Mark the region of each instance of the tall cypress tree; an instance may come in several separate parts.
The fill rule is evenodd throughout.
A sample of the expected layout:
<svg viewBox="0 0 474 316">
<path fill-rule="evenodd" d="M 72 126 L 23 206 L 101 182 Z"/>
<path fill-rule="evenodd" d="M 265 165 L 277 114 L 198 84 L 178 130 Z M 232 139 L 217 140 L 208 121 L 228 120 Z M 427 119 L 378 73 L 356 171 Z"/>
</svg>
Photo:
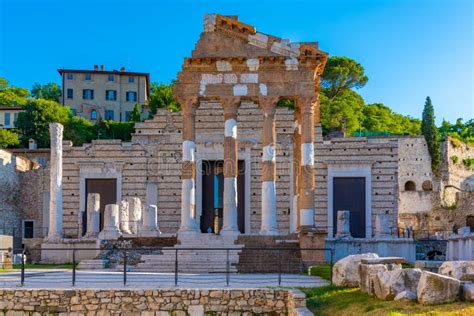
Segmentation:
<svg viewBox="0 0 474 316">
<path fill-rule="evenodd" d="M 439 172 L 440 160 L 440 139 L 438 130 L 435 124 L 435 120 L 434 109 L 429 95 L 426 99 L 422 115 L 422 123 L 421 128 L 422 134 L 425 138 L 427 143 L 429 152 L 431 157 L 432 167 L 433 172 L 437 174 Z"/>
</svg>

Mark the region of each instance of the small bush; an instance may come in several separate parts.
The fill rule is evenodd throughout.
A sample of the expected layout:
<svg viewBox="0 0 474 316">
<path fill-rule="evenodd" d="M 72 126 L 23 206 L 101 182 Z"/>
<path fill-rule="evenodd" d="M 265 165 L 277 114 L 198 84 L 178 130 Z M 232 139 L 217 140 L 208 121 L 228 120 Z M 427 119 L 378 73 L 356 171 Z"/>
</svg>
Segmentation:
<svg viewBox="0 0 474 316">
<path fill-rule="evenodd" d="M 474 158 L 465 158 L 467 159 L 463 159 L 463 164 L 467 167 L 465 168 L 471 169 L 474 165 Z"/>
<path fill-rule="evenodd" d="M 457 164 L 457 163 L 459 160 L 458 156 L 454 155 L 452 157 L 451 155 L 451 159 L 453 163 L 453 164 Z"/>
</svg>

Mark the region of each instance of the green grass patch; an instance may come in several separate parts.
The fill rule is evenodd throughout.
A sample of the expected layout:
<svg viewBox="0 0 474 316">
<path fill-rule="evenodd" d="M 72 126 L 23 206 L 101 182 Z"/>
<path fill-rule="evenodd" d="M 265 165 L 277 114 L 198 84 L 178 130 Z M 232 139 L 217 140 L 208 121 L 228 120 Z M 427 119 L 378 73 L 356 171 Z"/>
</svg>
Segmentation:
<svg viewBox="0 0 474 316">
<path fill-rule="evenodd" d="M 67 263 L 65 264 L 25 264 L 25 269 L 72 269 L 72 263 Z M 21 264 L 14 264 L 13 267 L 15 269 L 21 269 Z"/>
<path fill-rule="evenodd" d="M 331 315 L 371 315 L 375 316 L 384 315 L 394 316 L 409 315 L 424 315 L 428 316 L 439 315 L 455 316 L 460 315 L 474 315 L 474 304 L 466 302 L 458 302 L 433 306 L 424 306 L 415 302 L 383 301 L 362 292 L 356 288 L 350 288 L 340 287 L 333 285 L 326 286 L 301 290 L 305 292 L 307 297 L 307 307 L 316 315 L 322 316 Z"/>
<path fill-rule="evenodd" d="M 309 267 L 309 275 L 313 276 L 317 276 L 330 281 L 331 277 L 331 265 L 328 263 Z"/>
</svg>

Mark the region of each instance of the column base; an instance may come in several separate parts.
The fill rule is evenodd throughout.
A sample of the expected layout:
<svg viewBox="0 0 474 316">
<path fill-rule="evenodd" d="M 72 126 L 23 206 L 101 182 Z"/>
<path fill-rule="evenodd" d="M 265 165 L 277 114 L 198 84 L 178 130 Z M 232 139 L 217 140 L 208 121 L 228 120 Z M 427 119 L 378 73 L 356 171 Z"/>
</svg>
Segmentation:
<svg viewBox="0 0 474 316">
<path fill-rule="evenodd" d="M 188 235 L 199 234 L 201 233 L 198 229 L 189 227 L 180 227 L 178 231 L 178 235 Z"/>
<path fill-rule="evenodd" d="M 259 235 L 266 236 L 274 236 L 279 235 L 279 231 L 276 229 L 262 229 L 259 231 Z"/>
<path fill-rule="evenodd" d="M 230 228 L 226 228 L 224 226 L 220 232 L 220 235 L 225 236 L 235 236 L 240 235 L 240 231 L 238 229 Z"/>
<path fill-rule="evenodd" d="M 101 240 L 115 240 L 121 237 L 122 235 L 122 233 L 117 229 L 118 230 L 114 230 L 104 231 L 100 232 L 98 238 Z"/>
</svg>

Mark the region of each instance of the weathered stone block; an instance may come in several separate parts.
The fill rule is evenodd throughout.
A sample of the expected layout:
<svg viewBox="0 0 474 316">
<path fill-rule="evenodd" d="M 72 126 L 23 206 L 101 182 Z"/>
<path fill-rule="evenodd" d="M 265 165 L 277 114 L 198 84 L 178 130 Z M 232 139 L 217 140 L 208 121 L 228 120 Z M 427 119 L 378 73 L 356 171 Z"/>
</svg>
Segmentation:
<svg viewBox="0 0 474 316">
<path fill-rule="evenodd" d="M 333 283 L 339 286 L 358 287 L 360 283 L 359 270 L 359 266 L 362 258 L 378 258 L 378 255 L 374 253 L 368 253 L 366 254 L 354 255 L 350 255 L 338 261 L 333 267 Z"/>
<path fill-rule="evenodd" d="M 423 270 L 417 289 L 417 294 L 419 302 L 425 305 L 430 305 L 446 303 L 455 301 L 459 295 L 460 285 L 460 281 L 456 279 L 442 275 L 429 272 Z"/>
</svg>

